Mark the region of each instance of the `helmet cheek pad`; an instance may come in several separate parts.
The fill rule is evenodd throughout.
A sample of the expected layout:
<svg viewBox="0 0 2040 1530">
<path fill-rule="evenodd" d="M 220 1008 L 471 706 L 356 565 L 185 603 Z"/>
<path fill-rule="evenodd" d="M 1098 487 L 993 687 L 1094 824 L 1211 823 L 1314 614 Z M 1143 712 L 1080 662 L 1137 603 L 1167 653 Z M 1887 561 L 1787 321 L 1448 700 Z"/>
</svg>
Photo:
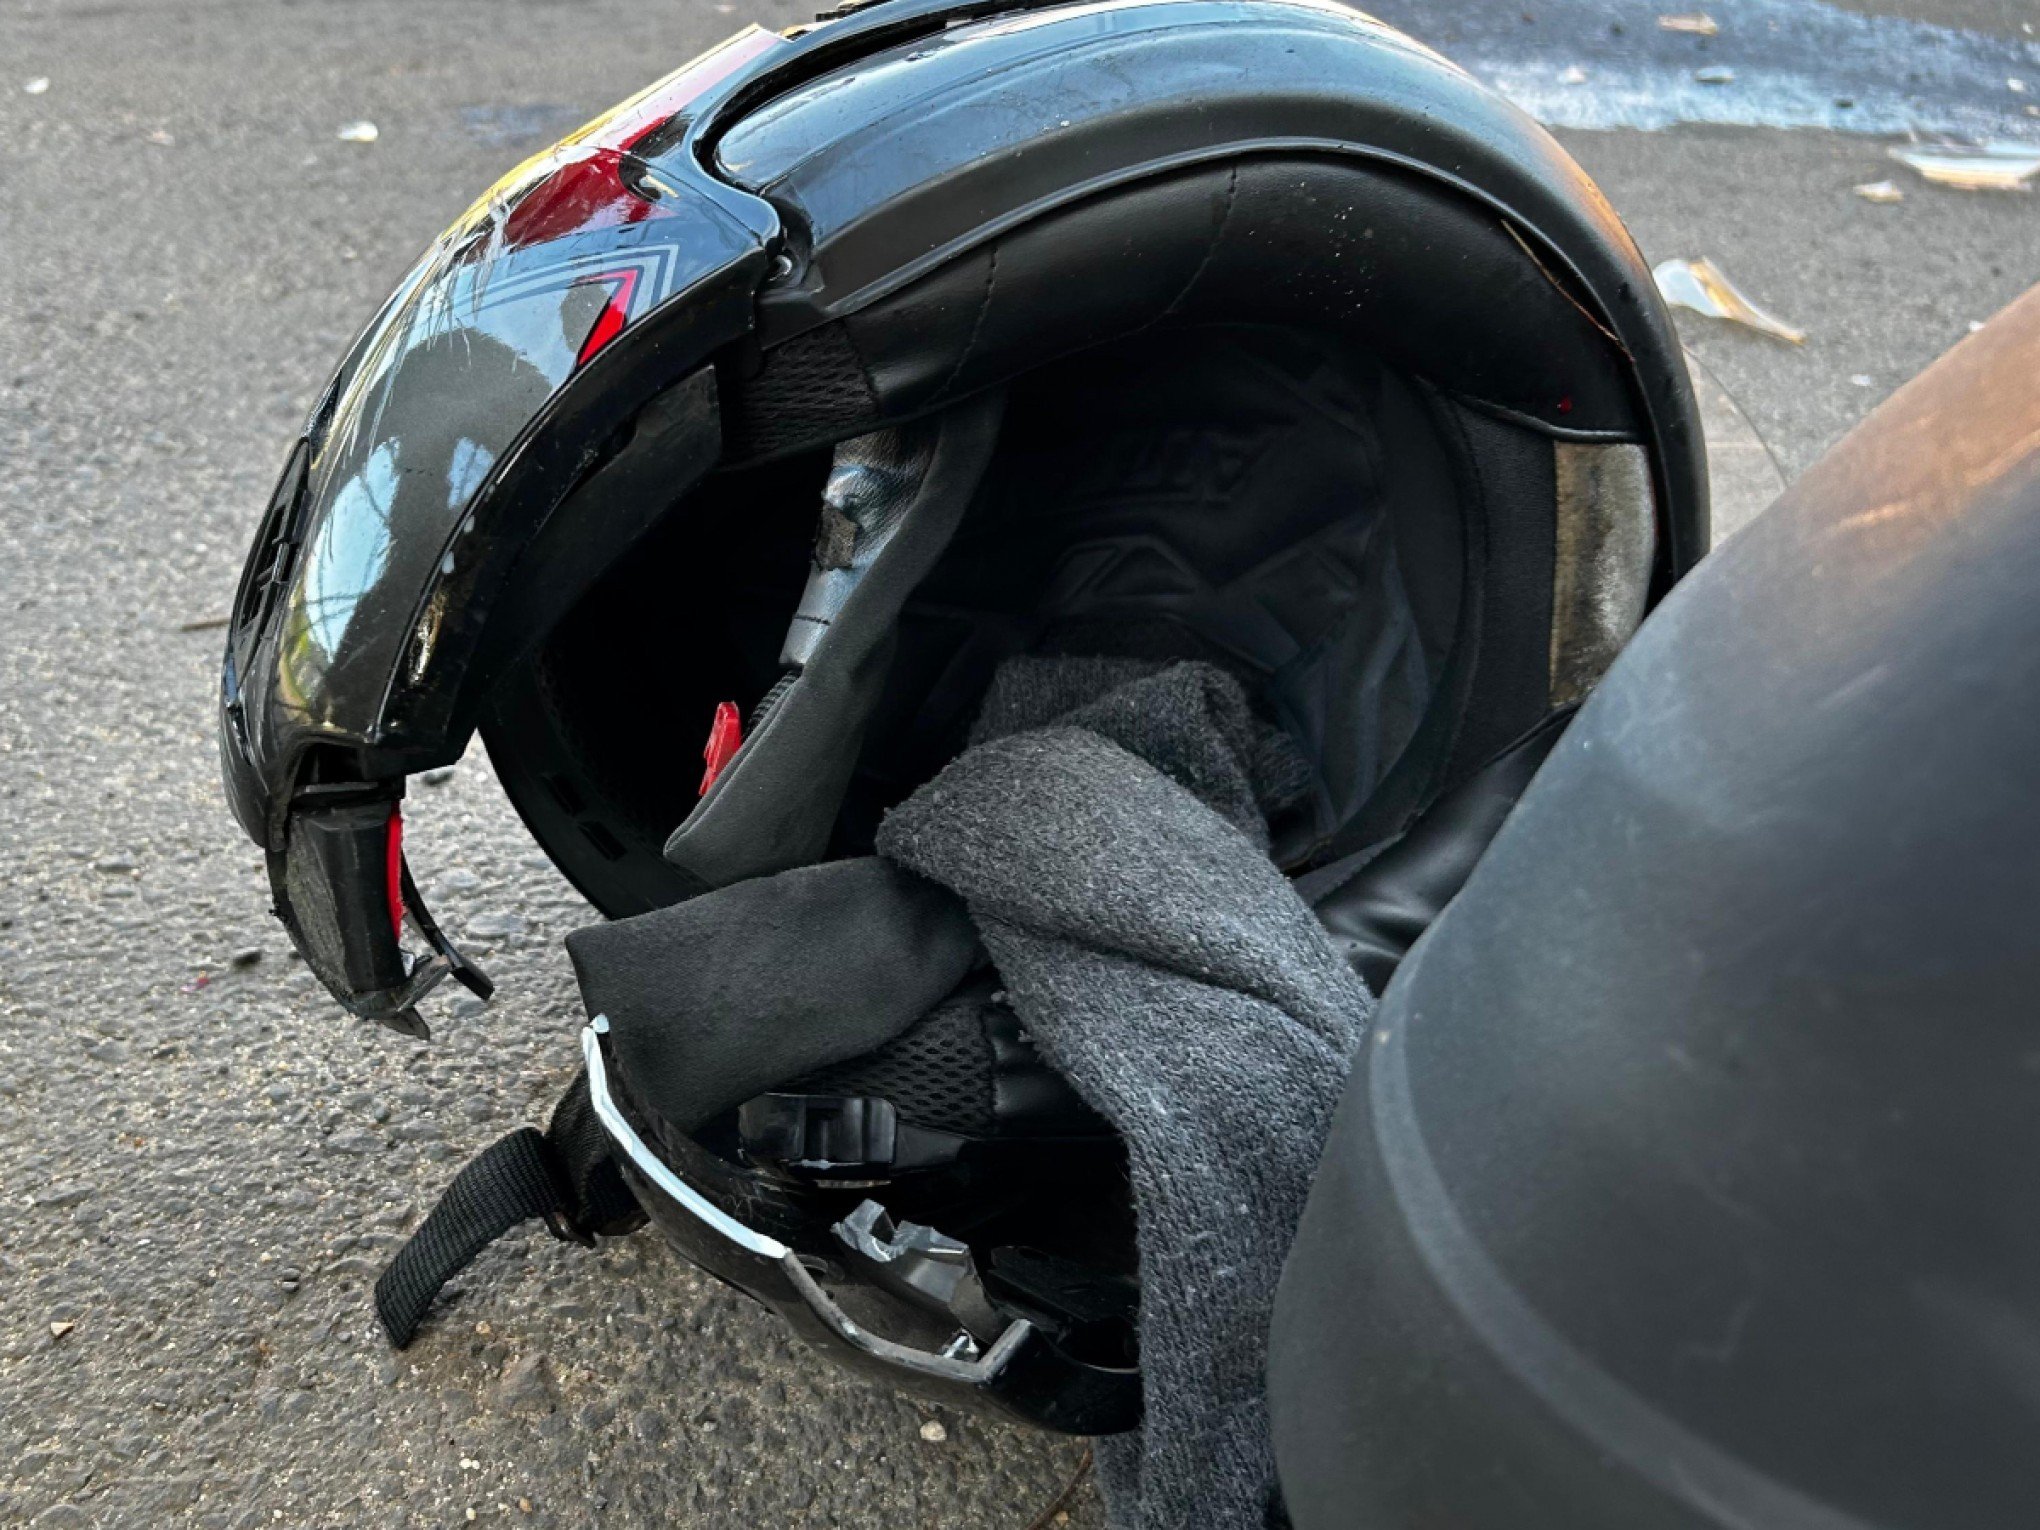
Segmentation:
<svg viewBox="0 0 2040 1530">
<path fill-rule="evenodd" d="M 715 887 L 819 861 L 829 850 L 839 809 L 870 720 L 887 680 L 901 607 L 942 554 L 982 477 L 998 433 L 1000 399 L 987 393 L 916 427 L 871 432 L 842 445 L 825 492 L 825 523 L 840 526 L 841 554 L 819 551 L 778 657 L 786 670 L 754 714 L 751 740 L 704 789 L 700 801 L 668 839 L 664 857 L 696 886 Z"/>
</svg>

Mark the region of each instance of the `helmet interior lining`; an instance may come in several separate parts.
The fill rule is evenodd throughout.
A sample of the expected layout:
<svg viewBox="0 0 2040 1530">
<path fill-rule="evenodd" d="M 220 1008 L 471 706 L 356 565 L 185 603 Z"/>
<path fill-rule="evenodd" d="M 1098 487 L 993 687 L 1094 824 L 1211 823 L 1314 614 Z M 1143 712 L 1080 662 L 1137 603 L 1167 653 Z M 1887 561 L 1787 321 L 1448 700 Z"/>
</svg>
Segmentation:
<svg viewBox="0 0 2040 1530">
<path fill-rule="evenodd" d="M 1261 708 L 1295 737 L 1315 767 L 1311 796 L 1275 827 L 1278 860 L 1296 865 L 1356 813 L 1414 734 L 1451 649 L 1463 574 L 1456 486 L 1423 400 L 1405 379 L 1338 342 L 1273 327 L 1215 327 L 1126 341 L 1036 373 L 1011 390 L 999 451 L 950 547 L 903 614 L 892 675 L 840 825 L 839 851 L 863 849 L 882 812 L 961 749 L 976 703 L 1001 659 L 1023 651 L 1209 660 L 1237 675 Z"/>
</svg>

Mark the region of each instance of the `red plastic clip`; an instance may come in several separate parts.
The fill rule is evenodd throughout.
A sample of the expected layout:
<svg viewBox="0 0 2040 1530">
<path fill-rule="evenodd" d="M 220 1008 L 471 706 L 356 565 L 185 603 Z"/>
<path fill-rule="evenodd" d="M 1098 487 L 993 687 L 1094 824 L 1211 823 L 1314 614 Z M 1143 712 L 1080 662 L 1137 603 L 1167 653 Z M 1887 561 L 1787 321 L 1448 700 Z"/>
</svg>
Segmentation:
<svg viewBox="0 0 2040 1530">
<path fill-rule="evenodd" d="M 722 702 L 717 705 L 708 739 L 703 751 L 706 768 L 697 795 L 705 796 L 721 773 L 738 751 L 743 741 L 741 715 L 733 702 Z"/>
<path fill-rule="evenodd" d="M 387 825 L 385 852 L 385 888 L 394 937 L 401 943 L 405 913 L 403 893 L 403 822 L 400 808 L 393 806 Z"/>
</svg>

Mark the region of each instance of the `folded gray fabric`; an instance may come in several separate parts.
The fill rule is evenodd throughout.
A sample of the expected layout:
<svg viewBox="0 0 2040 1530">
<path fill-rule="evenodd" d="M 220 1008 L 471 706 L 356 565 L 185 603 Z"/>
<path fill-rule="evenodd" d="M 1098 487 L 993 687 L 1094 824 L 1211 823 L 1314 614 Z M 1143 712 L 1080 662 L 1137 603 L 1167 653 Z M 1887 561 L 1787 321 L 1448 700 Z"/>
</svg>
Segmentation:
<svg viewBox="0 0 2040 1530">
<path fill-rule="evenodd" d="M 866 857 L 801 868 L 736 884 L 654 912 L 576 931 L 566 941 L 588 1013 L 607 1015 L 617 1065 L 640 1099 L 681 1131 L 691 1131 L 724 1110 L 809 1070 L 870 1053 L 899 1035 L 947 998 L 984 956 L 970 921 L 952 893 L 879 858 Z"/>
<path fill-rule="evenodd" d="M 1275 1479 L 1262 1374 L 1274 1290 L 1348 1065 L 1373 1002 L 1266 852 L 1265 813 L 1305 779 L 1279 734 L 1256 723 L 1236 681 L 1208 664 L 1026 659 L 1009 662 L 989 692 L 973 746 L 886 818 L 877 840 L 880 853 L 961 895 L 1016 1008 L 1045 1054 L 1128 1140 L 1142 1267 L 1141 1347 L 1147 1411 L 1141 1432 L 1099 1443 L 1101 1476 L 1114 1524 L 1134 1529 L 1261 1527 Z"/>
</svg>

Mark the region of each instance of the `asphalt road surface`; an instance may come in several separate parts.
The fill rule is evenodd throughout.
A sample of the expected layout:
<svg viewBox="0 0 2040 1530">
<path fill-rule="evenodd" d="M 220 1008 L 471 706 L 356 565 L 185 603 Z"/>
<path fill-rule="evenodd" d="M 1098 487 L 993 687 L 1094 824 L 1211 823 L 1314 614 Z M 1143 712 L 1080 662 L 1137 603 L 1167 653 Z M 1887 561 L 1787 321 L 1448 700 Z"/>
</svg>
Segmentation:
<svg viewBox="0 0 2040 1530">
<path fill-rule="evenodd" d="M 559 938 L 589 913 L 532 850 L 477 749 L 443 785 L 416 788 L 409 821 L 435 904 L 495 970 L 499 1002 L 438 1007 L 429 1046 L 351 1024 L 318 992 L 267 915 L 258 858 L 229 822 L 218 791 L 211 717 L 221 614 L 290 433 L 343 346 L 430 237 L 510 163 L 749 19 L 784 25 L 797 13 L 703 4 L 187 0 L 0 4 L 0 1525 L 177 1525 L 1029 1526 L 1073 1478 L 1082 1444 L 993 1427 L 836 1378 L 756 1311 L 640 1236 L 590 1254 L 535 1234 L 504 1240 L 470 1272 L 453 1307 L 401 1358 L 374 1331 L 367 1290 L 387 1253 L 466 1157 L 514 1124 L 539 1121 L 572 1070 L 577 1010 Z M 1820 130 L 1687 127 L 1563 133 L 1653 258 L 1706 255 L 1810 337 L 1797 349 L 1697 318 L 1684 327 L 1724 430 L 1725 522 L 1740 521 L 1767 474 L 1794 475 L 1889 391 L 2040 276 L 2040 197 L 1954 193 L 1907 180 L 1880 139 Z M 1653 28 L 1655 7 L 1567 3 L 1544 30 L 1526 0 L 1515 55 L 1563 68 L 1591 22 Z M 1952 0 L 1911 14 L 1970 29 L 2016 65 L 2033 15 L 2023 0 Z M 1393 19 L 1451 48 L 1447 6 L 1395 5 Z M 1904 202 L 1874 206 L 1850 187 L 1892 176 Z M 1080 1488 L 1067 1523 L 1100 1525 L 1100 1505 Z M 378 124 L 372 145 L 338 139 L 358 119 Z"/>
</svg>

